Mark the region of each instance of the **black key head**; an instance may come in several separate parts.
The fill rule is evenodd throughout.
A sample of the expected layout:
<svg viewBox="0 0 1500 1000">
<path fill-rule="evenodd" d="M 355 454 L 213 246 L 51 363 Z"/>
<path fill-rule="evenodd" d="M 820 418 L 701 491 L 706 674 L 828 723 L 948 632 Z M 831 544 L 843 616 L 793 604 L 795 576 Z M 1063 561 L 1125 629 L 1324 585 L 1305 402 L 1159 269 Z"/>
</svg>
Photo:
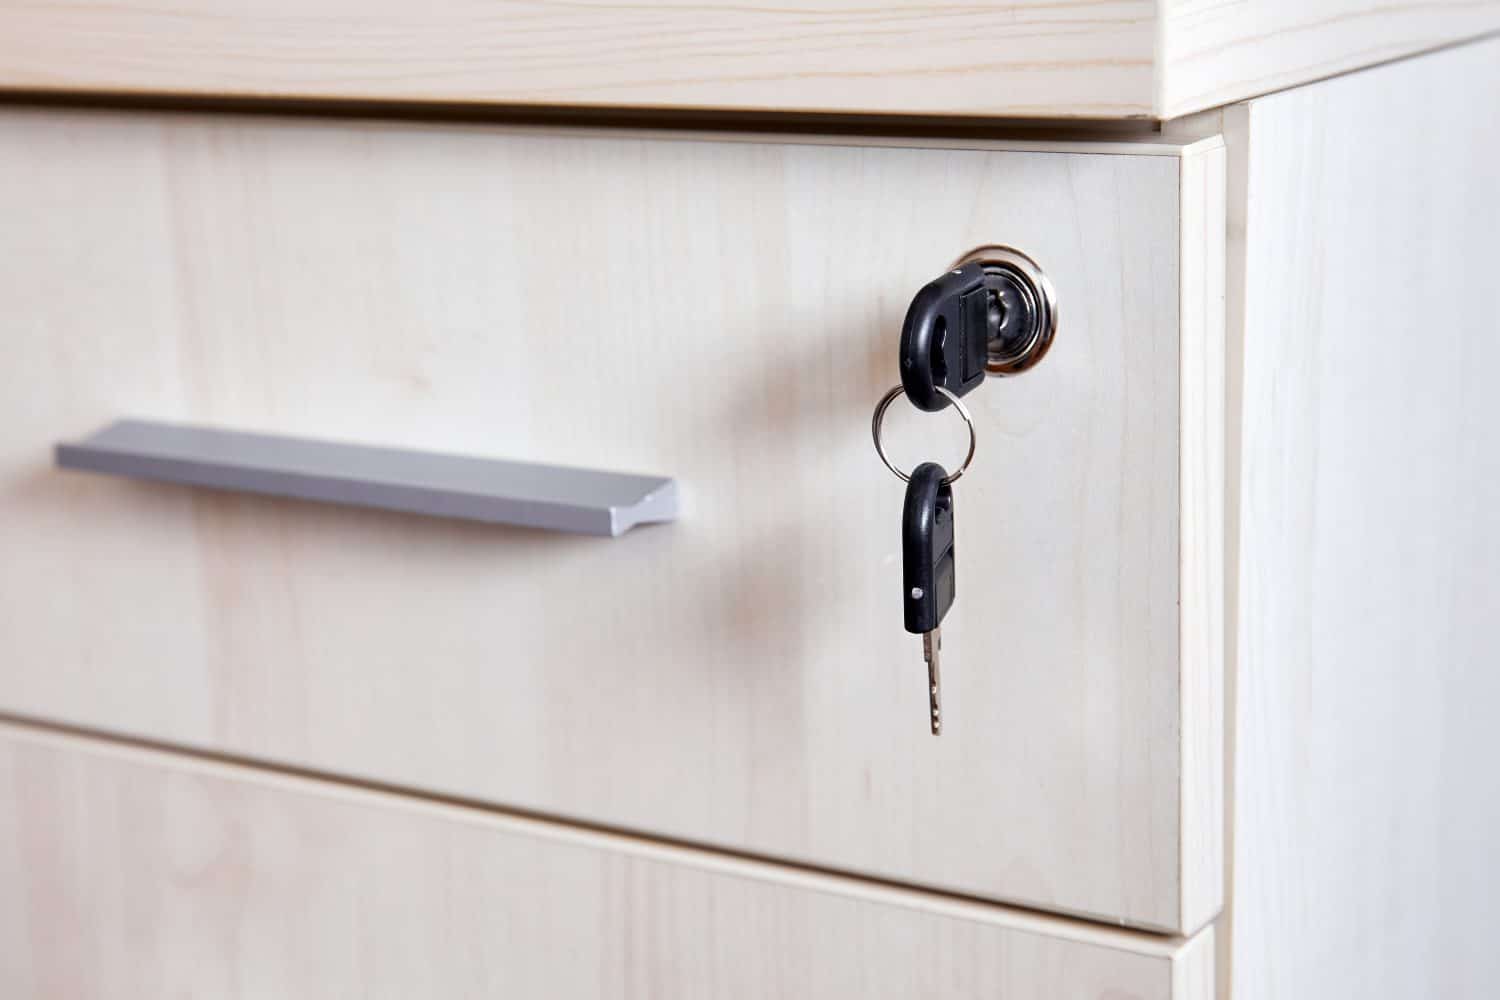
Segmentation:
<svg viewBox="0 0 1500 1000">
<path fill-rule="evenodd" d="M 998 323 L 998 312 L 992 316 L 992 307 L 998 310 L 983 267 L 978 262 L 967 264 L 944 274 L 918 291 L 909 308 L 902 329 L 899 363 L 903 387 L 914 406 L 933 413 L 947 406 L 949 401 L 937 390 L 938 385 L 961 397 L 984 381 L 990 328 Z"/>
<path fill-rule="evenodd" d="M 953 497 L 951 488 L 941 481 L 948 475 L 942 466 L 931 462 L 921 464 L 913 471 L 907 488 L 903 512 L 904 622 L 906 630 L 913 633 L 927 633 L 937 628 L 953 603 L 955 592 Z"/>
</svg>

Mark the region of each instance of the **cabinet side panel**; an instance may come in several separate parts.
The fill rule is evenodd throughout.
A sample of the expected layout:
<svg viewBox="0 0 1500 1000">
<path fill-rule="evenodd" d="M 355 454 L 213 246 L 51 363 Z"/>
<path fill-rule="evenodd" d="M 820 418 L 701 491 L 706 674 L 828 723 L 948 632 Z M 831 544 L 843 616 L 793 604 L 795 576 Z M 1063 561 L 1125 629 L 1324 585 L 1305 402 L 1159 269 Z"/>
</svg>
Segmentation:
<svg viewBox="0 0 1500 1000">
<path fill-rule="evenodd" d="M 1491 718 L 1500 693 L 1495 624 L 1500 608 L 1500 402 L 1492 384 L 1500 359 L 1494 296 L 1500 204 L 1495 168 L 1500 146 L 1500 45 L 1492 41 L 1254 102 L 1239 155 L 1247 157 L 1242 484 L 1232 909 L 1234 999 L 1440 996 L 1450 1000 L 1493 995 L 1500 959 L 1492 941 L 1500 882 L 1493 865 L 1500 820 L 1499 734 Z"/>
</svg>

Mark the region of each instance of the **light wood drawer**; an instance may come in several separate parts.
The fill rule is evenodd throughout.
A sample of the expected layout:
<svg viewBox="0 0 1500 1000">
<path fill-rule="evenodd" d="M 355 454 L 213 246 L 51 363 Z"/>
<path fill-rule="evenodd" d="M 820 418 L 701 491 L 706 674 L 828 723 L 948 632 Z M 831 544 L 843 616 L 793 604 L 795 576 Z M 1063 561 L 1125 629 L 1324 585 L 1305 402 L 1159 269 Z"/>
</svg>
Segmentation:
<svg viewBox="0 0 1500 1000">
<path fill-rule="evenodd" d="M 1223 161 L 1219 143 L 919 148 L 806 141 L 697 141 L 389 124 L 9 110 L 0 115 L 0 293 L 8 312 L 0 412 L 0 705 L 4 710 L 464 797 L 615 827 L 1159 929 L 1193 930 L 1219 908 Z M 120 481 L 52 470 L 50 445 L 125 415 L 673 475 L 685 491 L 684 519 L 612 540 L 558 536 Z M 900 624 L 899 485 L 877 462 L 868 434 L 870 407 L 895 378 L 896 335 L 911 293 L 972 245 L 1014 244 L 1039 260 L 1057 286 L 1063 323 L 1051 355 L 1034 371 L 972 393 L 981 451 L 957 489 L 959 599 L 944 628 L 947 732 L 928 736 L 920 645 Z M 905 461 L 957 458 L 957 417 L 896 413 L 892 449 Z"/>
<path fill-rule="evenodd" d="M 0 985 L 8 997 L 329 996 L 399 997 L 496 995 L 551 998 L 888 997 L 1210 1000 L 1213 981 L 1212 930 L 1184 943 L 966 902 L 539 822 L 0 725 Z"/>
</svg>

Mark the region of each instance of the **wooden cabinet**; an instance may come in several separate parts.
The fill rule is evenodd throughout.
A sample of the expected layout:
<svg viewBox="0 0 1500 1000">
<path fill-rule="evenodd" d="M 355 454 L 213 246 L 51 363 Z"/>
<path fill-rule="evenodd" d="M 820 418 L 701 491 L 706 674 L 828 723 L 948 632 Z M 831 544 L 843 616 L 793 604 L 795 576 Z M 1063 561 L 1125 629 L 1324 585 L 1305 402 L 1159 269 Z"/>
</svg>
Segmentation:
<svg viewBox="0 0 1500 1000">
<path fill-rule="evenodd" d="M 674 34 L 577 71 L 547 67 L 557 25 L 596 16 L 602 52 L 652 16 L 679 25 L 687 8 L 535 9 L 532 38 L 475 31 L 475 61 L 399 80 L 452 37 L 454 11 L 365 13 L 365 29 L 315 80 L 276 54 L 324 45 L 329 21 L 223 6 L 214 17 L 0 2 L 0 85 L 36 89 L 58 54 L 105 44 L 107 53 L 55 77 L 55 90 L 365 100 L 519 102 L 509 44 L 536 57 L 535 101 L 584 101 L 651 60 L 654 76 L 591 103 L 642 106 L 656 93 L 713 106 L 715 131 L 334 116 L 14 104 L 0 110 L 0 810 L 0 984 L 3 997 L 481 993 L 556 997 L 899 996 L 1180 1000 L 1487 999 L 1500 972 L 1489 940 L 1500 807 L 1490 706 L 1500 699 L 1500 430 L 1487 381 L 1500 364 L 1490 288 L 1500 262 L 1500 40 L 1484 41 L 1230 105 L 1252 93 L 1471 32 L 1496 9 L 1164 8 L 1125 20 L 1160 43 L 1054 86 L 996 53 L 995 80 L 1021 74 L 1037 91 L 984 87 L 988 74 L 863 74 L 886 39 L 858 47 L 820 11 L 812 36 L 854 44 L 859 57 L 807 76 L 802 42 L 757 47 L 754 32 L 806 11 L 692 14 L 756 50 L 735 82 L 681 83 L 708 35 Z M 127 417 L 674 476 L 682 516 L 611 539 L 562 535 L 60 472 L 51 445 Z M 901 629 L 901 492 L 871 447 L 870 409 L 896 379 L 896 336 L 913 292 L 973 247 L 994 242 L 1031 254 L 1056 286 L 1061 327 L 1043 364 L 969 395 L 980 447 L 956 492 L 959 598 L 944 626 L 945 733 L 929 736 L 920 643 Z M 1007 123 L 764 118 L 765 133 L 727 132 L 737 108 L 929 111 L 957 86 Z M 897 405 L 887 427 L 895 461 L 958 460 L 962 423 Z M 1001 10 L 929 14 L 900 44 L 915 64 L 968 25 L 955 59 L 985 51 L 982 24 L 1022 25 Z M 1227 104 L 1166 124 L 1018 127 L 1015 116 L 1091 114 L 1103 85 L 1142 116 Z M 1270 27 L 1324 14 L 1321 29 L 1237 39 L 1228 22 Z M 249 27 L 257 59 L 218 60 L 235 26 Z M 768 93 L 754 61 L 774 60 L 796 100 Z M 191 40 L 205 65 L 144 58 Z M 391 57 L 382 31 L 426 25 Z M 1082 41 L 1069 28 L 1036 49 Z"/>
<path fill-rule="evenodd" d="M 0 665 L 0 705 L 16 713 L 1139 926 L 1190 932 L 1212 917 L 1220 901 L 1223 143 L 942 148 L 571 134 L 170 115 L 11 112 L 0 117 L 7 269 L 0 290 L 28 319 L 10 338 L 10 357 L 32 373 L 3 397 L 3 601 L 13 656 Z M 52 472 L 48 446 L 123 415 L 676 475 L 684 497 L 681 521 L 608 540 L 492 528 Z M 1051 353 L 1035 370 L 972 393 L 981 451 L 957 489 L 960 599 L 945 624 L 947 728 L 929 736 L 920 641 L 901 629 L 900 484 L 878 461 L 869 436 L 870 409 L 895 380 L 900 320 L 914 291 L 971 246 L 998 241 L 1026 248 L 1051 275 L 1065 319 Z M 888 420 L 893 459 L 958 461 L 964 441 L 956 414 L 920 415 L 905 405 Z"/>
</svg>

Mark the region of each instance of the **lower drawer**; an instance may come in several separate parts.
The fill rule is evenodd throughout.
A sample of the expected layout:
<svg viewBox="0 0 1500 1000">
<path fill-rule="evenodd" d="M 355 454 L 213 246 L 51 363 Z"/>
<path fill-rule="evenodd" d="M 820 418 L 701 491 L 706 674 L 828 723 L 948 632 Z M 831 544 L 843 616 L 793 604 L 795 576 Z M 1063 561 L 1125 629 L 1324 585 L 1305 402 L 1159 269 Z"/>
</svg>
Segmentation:
<svg viewBox="0 0 1500 1000">
<path fill-rule="evenodd" d="M 13 1000 L 35 997 L 314 996 L 720 997 L 1065 998 L 1208 1000 L 1212 994 L 1212 930 L 1185 943 L 1046 917 L 531 820 L 11 725 L 0 725 L 0 940 L 0 993 Z"/>
</svg>

